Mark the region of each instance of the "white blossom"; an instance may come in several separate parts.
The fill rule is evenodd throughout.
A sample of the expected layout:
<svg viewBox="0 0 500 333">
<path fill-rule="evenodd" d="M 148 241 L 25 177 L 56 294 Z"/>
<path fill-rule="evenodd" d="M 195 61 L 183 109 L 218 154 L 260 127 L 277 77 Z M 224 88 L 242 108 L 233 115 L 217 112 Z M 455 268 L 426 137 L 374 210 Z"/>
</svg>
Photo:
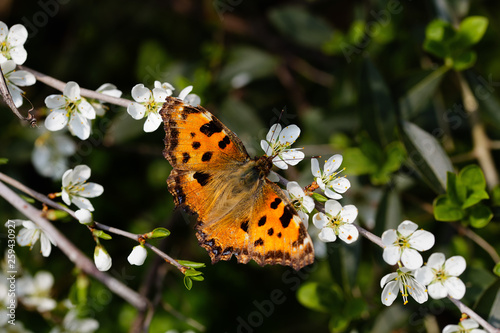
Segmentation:
<svg viewBox="0 0 500 333">
<path fill-rule="evenodd" d="M 101 185 L 91 182 L 87 182 L 91 174 L 91 169 L 85 165 L 77 165 L 74 169 L 70 169 L 65 172 L 62 178 L 62 199 L 68 206 L 72 203 L 82 209 L 86 209 L 90 211 L 94 211 L 94 207 L 87 198 L 91 198 L 96 197 L 102 194 L 104 190 Z"/>
<path fill-rule="evenodd" d="M 449 296 L 460 300 L 465 294 L 466 289 L 465 285 L 458 277 L 466 269 L 466 260 L 461 256 L 453 256 L 445 261 L 445 255 L 442 253 L 433 253 L 429 258 L 425 266 L 422 267 L 417 270 L 415 276 L 419 282 L 427 286 L 428 292 L 431 297 L 435 299 L 440 299 Z"/>
<path fill-rule="evenodd" d="M 106 250 L 102 245 L 98 245 L 95 247 L 94 256 L 94 260 L 95 264 L 99 271 L 107 271 L 111 268 L 112 264 L 112 259 Z"/>
<path fill-rule="evenodd" d="M 132 251 L 129 255 L 127 259 L 130 264 L 133 265 L 141 266 L 144 262 L 147 256 L 147 251 L 143 245 L 138 245 L 134 247 Z"/>
<path fill-rule="evenodd" d="M 122 91 L 121 91 L 114 85 L 110 83 L 105 83 L 99 87 L 96 91 L 96 92 L 113 97 L 120 98 L 122 94 Z M 97 116 L 103 116 L 109 108 L 108 106 L 103 105 L 104 101 L 100 100 L 91 100 L 90 103 L 94 109 L 96 113 Z"/>
<path fill-rule="evenodd" d="M 417 281 L 413 273 L 415 272 L 405 267 L 401 267 L 397 272 L 388 274 L 381 279 L 380 284 L 383 289 L 381 296 L 381 300 L 384 305 L 389 306 L 392 304 L 397 297 L 398 293 L 401 292 L 403 298 L 404 304 L 408 303 L 407 296 L 412 296 L 417 302 L 421 304 L 428 300 L 428 296 L 425 287 Z"/>
<path fill-rule="evenodd" d="M 62 129 L 67 125 L 72 135 L 76 136 L 82 140 L 86 140 L 90 136 L 91 128 L 91 120 L 95 119 L 96 115 L 95 111 L 91 104 L 84 98 L 80 94 L 80 86 L 75 82 L 71 81 L 66 84 L 62 95 L 56 94 L 48 96 L 45 100 L 45 103 L 50 112 L 45 120 L 45 127 L 51 131 L 58 131 Z"/>
<path fill-rule="evenodd" d="M 63 133 L 46 131 L 35 140 L 35 146 L 32 152 L 31 159 L 34 166 L 38 173 L 46 177 L 50 177 L 55 180 L 61 179 L 64 173 L 68 168 L 68 157 L 72 155 L 76 152 L 76 144 L 70 137 Z"/>
<path fill-rule="evenodd" d="M 24 63 L 27 58 L 27 53 L 23 46 L 26 41 L 28 36 L 28 31 L 23 25 L 19 24 L 13 25 L 9 30 L 6 24 L 0 21 L 0 64 L 8 60 L 13 60 L 16 64 L 20 65 Z"/>
<path fill-rule="evenodd" d="M 443 333 L 487 333 L 484 329 L 478 329 L 479 325 L 475 320 L 471 319 L 466 319 L 461 321 L 458 325 L 449 325 L 445 326 L 442 332 Z"/>
<path fill-rule="evenodd" d="M 274 124 L 270 129 L 266 136 L 266 140 L 261 140 L 261 147 L 267 156 L 273 157 L 273 164 L 280 169 L 287 169 L 289 165 L 295 165 L 303 159 L 305 155 L 304 153 L 297 149 L 288 149 L 296 140 L 300 134 L 300 128 L 295 125 L 290 125 L 282 129 L 281 124 Z"/>
<path fill-rule="evenodd" d="M 93 220 L 93 216 L 91 212 L 89 210 L 85 209 L 80 209 L 76 211 L 75 214 L 79 222 L 80 223 L 86 225 L 92 225 L 94 221 Z"/>
<path fill-rule="evenodd" d="M 8 60 L 0 64 L 7 86 L 16 107 L 20 107 L 23 103 L 23 97 L 24 91 L 17 86 L 28 86 L 32 85 L 36 83 L 36 79 L 34 75 L 28 71 L 22 70 L 16 70 L 16 63 L 12 60 Z"/>
<path fill-rule="evenodd" d="M 332 199 L 340 199 L 343 197 L 338 193 L 344 193 L 349 189 L 351 185 L 348 179 L 344 177 L 337 177 L 338 174 L 344 170 L 344 169 L 337 171 L 342 163 L 343 159 L 342 155 L 336 154 L 331 157 L 326 161 L 322 172 L 320 168 L 318 160 L 314 158 L 311 161 L 311 170 L 316 182 L 320 188 L 324 191 L 326 196 Z"/>
<path fill-rule="evenodd" d="M 418 251 L 424 251 L 429 249 L 434 245 L 435 239 L 433 234 L 427 231 L 421 230 L 417 230 L 418 225 L 410 221 L 406 220 L 399 225 L 397 230 L 391 229 L 384 232 L 381 237 L 382 241 L 385 246 L 383 253 L 383 257 L 384 261 L 391 265 L 395 265 L 400 259 L 404 266 L 410 269 L 416 269 L 422 266 L 424 260 Z"/>
<path fill-rule="evenodd" d="M 287 183 L 287 188 L 286 192 L 290 198 L 292 204 L 297 211 L 307 229 L 308 225 L 309 213 L 313 210 L 315 206 L 314 201 L 311 197 L 306 195 L 301 187 L 297 182 L 292 181 Z"/>
<path fill-rule="evenodd" d="M 313 216 L 313 222 L 316 227 L 321 230 L 318 236 L 321 241 L 326 242 L 332 242 L 336 240 L 337 236 L 346 243 L 351 243 L 357 240 L 359 236 L 358 229 L 352 224 L 357 217 L 358 211 L 354 205 L 347 205 L 342 207 L 340 203 L 334 200 L 328 200 L 325 204 L 325 213 L 321 212 L 317 213 Z"/>
<path fill-rule="evenodd" d="M 17 243 L 21 246 L 30 246 L 30 251 L 39 239 L 40 239 L 41 252 L 44 257 L 48 257 L 51 252 L 51 245 L 57 246 L 55 241 L 47 234 L 33 222 L 28 220 L 8 220 L 15 222 L 17 226 L 17 224 L 22 224 L 23 228 L 18 232 L 17 237 Z"/>
<path fill-rule="evenodd" d="M 39 312 L 45 312 L 53 310 L 57 304 L 55 300 L 50 297 L 51 290 L 54 283 L 54 277 L 49 271 L 38 271 L 33 278 L 27 274 L 18 280 L 18 291 L 22 303 L 26 306 L 35 308 Z"/>
</svg>

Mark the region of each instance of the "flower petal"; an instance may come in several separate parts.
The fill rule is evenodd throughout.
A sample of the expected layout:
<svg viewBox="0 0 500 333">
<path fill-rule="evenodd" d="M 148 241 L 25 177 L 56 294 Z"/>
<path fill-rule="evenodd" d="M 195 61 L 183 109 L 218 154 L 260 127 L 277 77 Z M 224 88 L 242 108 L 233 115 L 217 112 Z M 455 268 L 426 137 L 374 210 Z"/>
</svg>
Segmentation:
<svg viewBox="0 0 500 333">
<path fill-rule="evenodd" d="M 441 299 L 447 296 L 447 290 L 443 285 L 441 282 L 436 282 L 431 284 L 427 286 L 428 294 L 434 299 Z"/>
<path fill-rule="evenodd" d="M 425 266 L 418 268 L 415 272 L 415 277 L 420 284 L 425 285 L 429 285 L 433 279 L 434 278 L 434 274 L 432 272 L 431 268 L 428 267 L 430 266 Z"/>
<path fill-rule="evenodd" d="M 144 124 L 143 129 L 146 132 L 152 132 L 156 130 L 162 123 L 162 119 L 160 115 L 158 113 L 154 112 L 150 112 Z"/>
<path fill-rule="evenodd" d="M 36 83 L 36 79 L 34 75 L 28 71 L 20 70 L 12 73 L 8 78 L 12 83 L 18 86 L 28 86 L 32 85 Z"/>
<path fill-rule="evenodd" d="M 297 164 L 304 159 L 305 155 L 302 151 L 295 149 L 291 149 L 287 151 L 286 151 L 281 154 L 281 158 L 288 164 L 291 165 L 295 165 Z"/>
<path fill-rule="evenodd" d="M 8 34 L 7 39 L 8 43 L 12 46 L 18 46 L 24 44 L 26 41 L 28 36 L 28 32 L 26 28 L 21 24 L 16 24 L 11 27 Z"/>
<path fill-rule="evenodd" d="M 131 92 L 132 96 L 135 101 L 140 103 L 144 103 L 148 102 L 151 96 L 151 90 L 145 87 L 144 84 L 138 84 L 133 87 Z"/>
<path fill-rule="evenodd" d="M 471 329 L 478 328 L 479 326 L 479 324 L 474 320 L 469 318 L 469 319 L 462 320 L 461 323 L 462 327 L 466 329 Z"/>
<path fill-rule="evenodd" d="M 283 170 L 289 169 L 288 168 L 288 164 L 283 161 L 279 156 L 276 156 L 272 161 L 275 166 Z"/>
<path fill-rule="evenodd" d="M 324 192 L 327 197 L 333 199 L 338 200 L 342 198 L 342 195 L 339 194 L 333 191 L 329 188 L 325 188 L 327 189 L 324 189 Z"/>
<path fill-rule="evenodd" d="M 9 30 L 7 25 L 4 22 L 0 21 L 0 42 L 2 42 L 7 38 Z"/>
<path fill-rule="evenodd" d="M 69 206 L 70 204 L 71 206 L 71 198 L 67 191 L 63 189 L 62 194 L 61 196 L 64 203 Z"/>
<path fill-rule="evenodd" d="M 321 171 L 319 165 L 318 159 L 314 158 L 312 158 L 311 161 L 311 169 L 313 177 L 321 178 Z"/>
<path fill-rule="evenodd" d="M 74 168 L 74 169 L 71 175 L 71 183 L 73 184 L 82 183 L 89 179 L 91 175 L 91 168 L 86 165 L 79 165 Z"/>
<path fill-rule="evenodd" d="M 178 98 L 182 100 L 184 100 L 188 94 L 192 91 L 193 87 L 192 85 L 185 87 L 179 94 Z"/>
<path fill-rule="evenodd" d="M 443 333 L 455 333 L 460 332 L 460 327 L 457 325 L 449 325 L 445 326 L 442 332 Z"/>
<path fill-rule="evenodd" d="M 101 246 L 96 246 L 94 253 L 94 261 L 97 268 L 101 271 L 105 271 L 109 270 L 112 265 L 112 260 L 111 258 L 105 249 Z"/>
<path fill-rule="evenodd" d="M 396 231 L 394 229 L 390 229 L 388 230 L 387 230 L 382 234 L 381 239 L 384 245 L 389 246 L 393 245 L 397 240 L 398 238 Z"/>
<path fill-rule="evenodd" d="M 22 97 L 23 91 L 15 85 L 10 82 L 7 82 L 7 86 L 12 97 L 12 99 L 16 107 L 20 107 L 23 103 L 23 99 Z"/>
<path fill-rule="evenodd" d="M 447 291 L 448 295 L 455 299 L 462 299 L 465 294 L 466 290 L 466 286 L 465 285 L 459 278 L 455 277 L 448 277 L 444 282 L 444 286 Z"/>
<path fill-rule="evenodd" d="M 196 106 L 200 105 L 201 101 L 200 97 L 198 95 L 194 94 L 189 94 L 184 98 L 184 102 L 192 106 Z"/>
<path fill-rule="evenodd" d="M 147 256 L 147 251 L 142 245 L 138 245 L 134 247 L 132 251 L 127 258 L 128 262 L 132 265 L 137 265 L 139 266 L 143 264 Z"/>
<path fill-rule="evenodd" d="M 42 256 L 47 257 L 50 255 L 51 251 L 51 243 L 49 239 L 42 230 L 40 238 L 41 250 Z"/>
<path fill-rule="evenodd" d="M 134 103 L 129 104 L 127 108 L 127 111 L 131 117 L 137 120 L 144 118 L 146 111 L 147 110 L 145 106 L 134 102 Z"/>
<path fill-rule="evenodd" d="M 303 199 L 302 203 L 302 207 L 309 213 L 311 213 L 315 207 L 315 204 L 313 199 L 309 196 L 305 196 Z"/>
<path fill-rule="evenodd" d="M 302 211 L 298 211 L 299 216 L 301 219 L 306 229 L 308 228 L 309 222 L 309 215 L 306 213 Z"/>
<path fill-rule="evenodd" d="M 329 183 L 329 186 L 335 191 L 339 193 L 345 193 L 351 186 L 350 181 L 345 177 L 339 177 Z"/>
<path fill-rule="evenodd" d="M 73 169 L 69 169 L 65 171 L 62 177 L 62 186 L 63 188 L 69 186 L 72 180 Z"/>
<path fill-rule="evenodd" d="M 279 123 L 275 123 L 277 124 L 272 125 L 266 136 L 266 141 L 267 141 L 272 144 L 277 140 L 282 128 L 280 124 Z"/>
<path fill-rule="evenodd" d="M 394 281 L 390 281 L 384 288 L 382 292 L 381 297 L 382 304 L 387 305 L 385 306 L 390 306 L 394 301 L 396 299 L 399 292 L 399 287 L 398 282 Z"/>
<path fill-rule="evenodd" d="M 66 104 L 66 100 L 63 95 L 54 94 L 47 97 L 46 96 L 45 101 L 44 101 L 48 109 L 64 109 Z"/>
<path fill-rule="evenodd" d="M 92 212 L 93 210 L 94 212 L 94 208 L 93 206 L 88 199 L 82 197 L 76 196 L 74 196 L 71 201 L 74 204 L 79 208 L 82 209 L 86 209 Z"/>
<path fill-rule="evenodd" d="M 418 225 L 412 221 L 406 220 L 399 225 L 397 230 L 404 236 L 408 236 L 418 229 Z"/>
<path fill-rule="evenodd" d="M 26 61 L 27 57 L 27 52 L 23 46 L 21 45 L 15 47 L 10 50 L 10 55 L 12 59 L 16 64 L 21 65 Z"/>
<path fill-rule="evenodd" d="M 332 228 L 331 228 L 325 227 L 327 228 L 323 228 L 318 235 L 318 237 L 321 241 L 326 242 L 332 242 L 336 240 L 336 236 L 335 233 Z"/>
<path fill-rule="evenodd" d="M 64 89 L 63 93 L 69 100 L 74 102 L 75 101 L 79 100 L 81 98 L 80 93 L 80 89 L 79 85 L 76 82 L 72 81 L 68 81 Z"/>
<path fill-rule="evenodd" d="M 438 253 L 434 253 L 428 258 L 427 263 L 426 265 L 431 268 L 437 269 L 441 269 L 445 262 L 445 255 L 442 253 L 436 252 Z"/>
<path fill-rule="evenodd" d="M 88 139 L 90 135 L 91 129 L 91 127 L 90 120 L 82 116 L 80 113 L 76 112 L 71 115 L 68 126 L 71 133 L 79 138 L 79 139 L 84 140 Z"/>
<path fill-rule="evenodd" d="M 410 278 L 408 284 L 409 285 L 408 290 L 408 292 L 420 305 L 428 300 L 428 294 L 424 286 L 423 286 L 417 282 L 414 278 Z"/>
<path fill-rule="evenodd" d="M 60 130 L 65 127 L 68 123 L 68 119 L 66 110 L 58 109 L 56 109 L 51 112 L 47 117 L 44 122 L 44 124 L 47 130 L 52 131 L 56 131 Z"/>
<path fill-rule="evenodd" d="M 277 173 L 273 171 L 270 171 L 269 175 L 266 177 L 272 182 L 279 182 L 280 180 L 280 179 Z"/>
<path fill-rule="evenodd" d="M 293 144 L 300 135 L 300 128 L 296 125 L 289 125 L 282 130 L 279 135 L 279 140 L 280 144 L 283 144 L 289 146 Z"/>
<path fill-rule="evenodd" d="M 328 222 L 328 219 L 324 213 L 320 212 L 318 213 L 316 213 L 313 217 L 313 224 L 314 224 L 316 228 L 321 229 L 325 227 Z"/>
<path fill-rule="evenodd" d="M 80 209 L 75 212 L 76 219 L 77 218 L 79 222 L 79 223 L 87 225 L 89 225 L 93 223 L 93 217 L 91 212 L 85 209 Z"/>
<path fill-rule="evenodd" d="M 357 217 L 358 213 L 358 209 L 353 205 L 347 205 L 343 207 L 340 213 L 341 218 L 343 222 L 352 223 Z"/>
<path fill-rule="evenodd" d="M 167 96 L 169 96 L 167 92 L 163 89 L 159 88 L 154 88 L 152 91 L 154 101 L 158 103 L 161 103 L 162 106 L 165 101 L 166 101 Z"/>
<path fill-rule="evenodd" d="M 404 266 L 410 269 L 416 269 L 421 267 L 423 263 L 423 259 L 419 252 L 415 250 L 407 248 L 405 248 L 402 253 L 401 256 L 401 260 Z"/>
<path fill-rule="evenodd" d="M 418 230 L 413 233 L 409 240 L 410 247 L 414 249 L 420 251 L 425 251 L 429 249 L 433 246 L 435 242 L 435 238 L 433 234 L 427 231 L 423 230 Z"/>
<path fill-rule="evenodd" d="M 444 265 L 446 267 L 444 268 L 447 275 L 454 276 L 458 276 L 462 274 L 465 270 L 466 268 L 466 263 L 465 259 L 461 256 L 454 256 L 447 259 Z"/>
<path fill-rule="evenodd" d="M 288 181 L 286 188 L 290 195 L 296 198 L 302 198 L 306 195 L 305 194 L 302 188 L 298 183 L 294 181 L 290 181 L 289 183 Z"/>
<path fill-rule="evenodd" d="M 390 273 L 386 275 L 381 279 L 380 283 L 380 287 L 383 288 L 387 282 L 395 279 L 398 278 L 398 273 L 394 272 L 395 273 Z"/>
<path fill-rule="evenodd" d="M 91 104 L 87 101 L 83 99 L 82 99 L 78 106 L 78 109 L 83 117 L 90 119 L 95 119 L 96 115 L 96 113 L 94 109 Z"/>
<path fill-rule="evenodd" d="M 325 163 L 324 167 L 324 171 L 325 175 L 330 175 L 334 173 L 340 166 L 341 165 L 343 160 L 343 156 L 339 154 L 332 155 Z"/>
<path fill-rule="evenodd" d="M 19 246 L 31 246 L 35 244 L 39 237 L 39 229 L 35 228 L 30 229 L 26 228 L 22 228 L 19 232 L 17 236 L 17 242 Z"/>
<path fill-rule="evenodd" d="M 327 200 L 325 204 L 325 212 L 331 216 L 334 217 L 338 215 L 341 212 L 342 208 L 341 204 L 338 201 L 334 200 Z"/>
<path fill-rule="evenodd" d="M 103 186 L 100 185 L 96 183 L 90 182 L 89 183 L 85 183 L 84 187 L 85 188 L 78 193 L 78 194 L 83 197 L 90 198 L 100 196 L 103 192 L 104 191 Z"/>
<path fill-rule="evenodd" d="M 384 249 L 383 254 L 383 258 L 385 262 L 391 265 L 395 265 L 400 259 L 401 255 L 400 252 L 400 248 L 395 246 L 388 246 Z"/>
<path fill-rule="evenodd" d="M 261 140 L 261 147 L 267 156 L 271 156 L 272 154 L 272 149 L 268 142 L 265 140 Z"/>
<path fill-rule="evenodd" d="M 357 240 L 359 236 L 359 232 L 357 228 L 354 225 L 350 224 L 345 224 L 339 227 L 339 238 L 348 244 L 349 244 Z"/>
</svg>

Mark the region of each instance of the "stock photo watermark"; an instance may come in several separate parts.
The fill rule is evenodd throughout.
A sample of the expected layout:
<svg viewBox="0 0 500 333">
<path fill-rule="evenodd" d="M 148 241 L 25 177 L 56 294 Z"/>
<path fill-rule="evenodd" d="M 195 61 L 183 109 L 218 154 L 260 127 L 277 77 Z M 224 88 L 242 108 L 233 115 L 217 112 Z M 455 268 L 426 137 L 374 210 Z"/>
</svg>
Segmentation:
<svg viewBox="0 0 500 333">
<path fill-rule="evenodd" d="M 16 243 L 16 225 L 14 221 L 8 219 L 6 226 L 8 230 L 7 239 L 7 263 L 6 268 L 5 275 L 7 282 L 7 303 L 6 307 L 8 319 L 7 322 L 11 325 L 15 325 L 16 315 L 17 302 L 16 291 L 16 282 L 17 268 L 15 251 Z"/>
</svg>

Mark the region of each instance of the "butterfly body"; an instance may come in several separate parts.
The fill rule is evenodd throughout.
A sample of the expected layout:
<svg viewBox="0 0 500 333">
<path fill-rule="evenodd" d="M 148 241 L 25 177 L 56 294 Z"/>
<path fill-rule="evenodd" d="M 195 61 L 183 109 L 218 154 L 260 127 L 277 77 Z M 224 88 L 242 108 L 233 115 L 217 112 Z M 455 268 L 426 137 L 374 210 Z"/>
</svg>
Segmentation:
<svg viewBox="0 0 500 333">
<path fill-rule="evenodd" d="M 281 189 L 267 178 L 272 168 L 272 159 L 266 156 L 255 158 L 249 156 L 240 139 L 214 116 L 202 107 L 193 107 L 173 97 L 168 97 L 160 113 L 163 119 L 166 133 L 164 155 L 174 168 L 167 180 L 169 192 L 173 195 L 176 206 L 197 215 L 198 221 L 196 225 L 197 235 L 200 245 L 208 251 L 213 263 L 222 260 L 229 260 L 234 254 L 239 262 L 245 263 L 253 259 L 259 264 L 277 264 L 288 265 L 298 269 L 314 261 L 314 252 L 311 240 L 301 220 L 290 201 Z"/>
</svg>

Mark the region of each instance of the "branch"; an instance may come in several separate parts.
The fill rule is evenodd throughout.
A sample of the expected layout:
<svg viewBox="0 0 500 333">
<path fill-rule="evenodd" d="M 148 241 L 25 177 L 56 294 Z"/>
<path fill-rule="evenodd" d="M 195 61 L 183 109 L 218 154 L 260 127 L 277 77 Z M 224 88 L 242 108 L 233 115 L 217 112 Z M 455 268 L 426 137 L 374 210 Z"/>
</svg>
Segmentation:
<svg viewBox="0 0 500 333">
<path fill-rule="evenodd" d="M 462 95 L 465 111 L 471 116 L 471 120 L 473 147 L 473 151 L 484 173 L 488 188 L 491 189 L 499 184 L 499 179 L 493 158 L 491 152 L 491 147 L 490 140 L 486 134 L 485 128 L 479 117 L 478 103 L 468 84 L 461 74 L 462 73 L 457 73 Z"/>
<path fill-rule="evenodd" d="M 3 182 L 0 182 L 0 195 L 8 202 L 33 222 L 39 226 L 43 231 L 56 241 L 59 248 L 78 268 L 97 279 L 113 292 L 121 297 L 137 309 L 142 310 L 147 309 L 149 301 L 128 287 L 118 280 L 105 273 L 98 270 L 93 262 L 86 256 L 57 229 L 46 219 L 42 217 L 42 212 L 25 201 L 11 189 L 6 186 Z"/>
<path fill-rule="evenodd" d="M 472 230 L 463 226 L 458 222 L 456 223 L 452 223 L 453 227 L 454 227 L 462 234 L 469 238 L 489 254 L 493 261 L 496 263 L 500 262 L 500 257 L 493 246 Z"/>
<path fill-rule="evenodd" d="M 77 220 L 77 218 L 74 211 L 50 199 L 46 196 L 28 187 L 14 179 L 0 172 L 0 180 L 5 182 L 31 196 L 41 202 L 56 209 L 64 211 Z M 139 242 L 140 235 L 135 234 L 94 221 L 96 228 L 128 238 Z M 184 274 L 188 268 L 180 264 L 174 259 L 154 246 L 146 242 L 145 241 L 144 245 L 160 256 L 168 263 L 174 266 Z"/>
<path fill-rule="evenodd" d="M 24 117 L 21 115 L 12 98 L 12 96 L 9 91 L 2 71 L 0 67 L 0 93 L 2 96 L 5 102 L 16 116 L 21 120 L 29 122 L 31 127 L 36 127 L 36 119 L 32 113 L 33 109 L 32 107 L 28 112 L 28 116 Z"/>
<path fill-rule="evenodd" d="M 461 312 L 467 314 L 470 318 L 474 320 L 478 323 L 489 332 L 492 333 L 500 333 L 500 329 L 496 328 L 490 324 L 480 316 L 471 309 L 462 303 L 462 302 L 451 297 L 448 297 L 451 301 L 453 303 L 458 307 Z"/>
<path fill-rule="evenodd" d="M 133 102 L 127 99 L 119 98 L 96 92 L 95 91 L 83 88 L 80 88 L 80 92 L 81 96 L 106 102 L 112 104 L 120 106 L 127 107 Z M 33 74 L 36 78 L 39 81 L 62 92 L 66 86 L 66 82 L 64 82 L 34 70 L 25 66 L 19 66 L 20 68 L 29 72 Z"/>
</svg>

